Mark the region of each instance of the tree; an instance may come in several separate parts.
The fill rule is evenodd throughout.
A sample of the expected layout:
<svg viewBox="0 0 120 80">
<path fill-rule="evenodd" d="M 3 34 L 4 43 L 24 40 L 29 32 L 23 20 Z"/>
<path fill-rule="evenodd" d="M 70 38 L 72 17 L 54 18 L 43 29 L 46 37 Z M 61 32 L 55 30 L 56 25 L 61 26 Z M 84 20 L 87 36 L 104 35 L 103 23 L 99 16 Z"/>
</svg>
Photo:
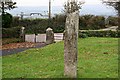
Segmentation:
<svg viewBox="0 0 120 80">
<path fill-rule="evenodd" d="M 102 0 L 103 2 L 104 3 L 115 8 L 115 9 L 118 13 L 118 22 L 120 22 L 120 0 Z M 118 29 L 120 29 L 120 24 L 117 26 L 119 26 Z"/>
<path fill-rule="evenodd" d="M 102 0 L 103 2 L 104 3 L 115 8 L 118 12 L 118 13 L 120 17 L 120 0 Z"/>
<path fill-rule="evenodd" d="M 2 17 L 2 27 L 5 28 L 10 28 L 12 26 L 12 22 L 13 18 L 11 14 L 7 13 L 5 13 L 1 15 Z"/>
<path fill-rule="evenodd" d="M 14 2 L 11 0 L 0 0 L 0 8 L 2 12 L 2 16 L 1 14 L 2 18 L 2 27 L 7 28 L 11 27 L 12 23 L 12 15 L 4 11 L 9 10 L 16 8 L 15 4 L 16 6 L 16 2 Z"/>
<path fill-rule="evenodd" d="M 0 0 L 0 9 L 2 10 L 2 14 L 5 14 L 5 10 L 10 10 L 16 8 L 15 4 L 16 6 L 16 2 L 14 2 L 11 0 Z"/>
</svg>

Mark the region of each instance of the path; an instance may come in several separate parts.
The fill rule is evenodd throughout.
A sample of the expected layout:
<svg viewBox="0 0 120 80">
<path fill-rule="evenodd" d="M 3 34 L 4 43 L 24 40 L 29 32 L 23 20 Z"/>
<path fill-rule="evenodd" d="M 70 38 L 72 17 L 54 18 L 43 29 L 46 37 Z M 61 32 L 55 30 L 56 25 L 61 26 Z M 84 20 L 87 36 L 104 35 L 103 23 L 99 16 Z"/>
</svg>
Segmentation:
<svg viewBox="0 0 120 80">
<path fill-rule="evenodd" d="M 24 51 L 28 49 L 32 49 L 30 48 L 18 48 L 14 49 L 10 49 L 4 50 L 0 50 L 0 56 L 4 56 L 12 54 L 14 54 Z M 44 43 L 39 43 L 41 44 L 38 44 L 34 47 L 31 48 L 40 48 L 46 46 L 46 44 Z"/>
<path fill-rule="evenodd" d="M 17 49 L 12 49 L 0 50 L 0 56 L 4 56 L 12 54 L 14 54 L 24 51 L 28 49 L 32 49 L 30 48 L 15 48 Z M 57 42 L 64 40 L 63 39 L 63 33 L 56 33 L 54 34 L 55 42 Z M 39 43 L 41 44 L 38 44 L 34 47 L 31 48 L 40 48 L 46 46 L 46 44 L 44 43 Z M 34 42 L 34 35 L 32 34 L 27 36 L 30 36 L 28 37 L 29 41 L 27 42 L 31 41 L 29 42 Z M 44 40 L 46 35 L 44 34 L 40 34 L 37 36 L 41 38 L 38 38 L 43 40 L 41 41 L 46 41 Z"/>
</svg>

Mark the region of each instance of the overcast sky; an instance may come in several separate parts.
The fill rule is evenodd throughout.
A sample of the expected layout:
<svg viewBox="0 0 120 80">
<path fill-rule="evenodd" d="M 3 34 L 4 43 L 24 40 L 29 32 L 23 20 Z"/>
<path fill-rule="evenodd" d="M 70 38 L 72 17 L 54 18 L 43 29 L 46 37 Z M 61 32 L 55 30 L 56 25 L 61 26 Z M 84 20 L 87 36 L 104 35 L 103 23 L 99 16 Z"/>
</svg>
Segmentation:
<svg viewBox="0 0 120 80">
<path fill-rule="evenodd" d="M 17 2 L 17 6 L 48 6 L 48 4 L 49 0 L 12 0 L 16 2 Z M 63 6 L 66 0 L 51 0 L 52 2 L 52 6 Z M 98 0 L 77 0 L 80 1 L 85 1 L 85 4 L 98 4 L 102 1 Z"/>
</svg>

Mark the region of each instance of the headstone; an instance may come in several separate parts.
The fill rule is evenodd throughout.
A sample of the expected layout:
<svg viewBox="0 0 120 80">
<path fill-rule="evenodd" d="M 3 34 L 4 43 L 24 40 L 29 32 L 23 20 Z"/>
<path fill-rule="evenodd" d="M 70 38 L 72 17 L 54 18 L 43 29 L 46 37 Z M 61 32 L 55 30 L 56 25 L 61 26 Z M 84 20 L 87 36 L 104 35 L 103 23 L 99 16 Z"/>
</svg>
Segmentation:
<svg viewBox="0 0 120 80">
<path fill-rule="evenodd" d="M 46 31 L 46 44 L 50 44 L 54 43 L 54 33 L 52 29 L 50 28 L 49 27 Z"/>
<path fill-rule="evenodd" d="M 25 27 L 21 27 L 21 30 L 20 37 L 23 42 L 25 42 Z"/>
<path fill-rule="evenodd" d="M 65 27 L 67 28 L 65 28 L 64 37 L 64 75 L 70 78 L 76 78 L 77 76 L 77 60 L 78 48 L 77 46 L 78 42 L 77 44 L 78 40 L 78 33 L 79 19 L 79 10 L 75 8 L 77 8 L 76 5 L 72 4 L 70 3 L 72 2 L 69 2 L 66 21 Z M 70 0 L 73 1 L 75 0 Z"/>
</svg>

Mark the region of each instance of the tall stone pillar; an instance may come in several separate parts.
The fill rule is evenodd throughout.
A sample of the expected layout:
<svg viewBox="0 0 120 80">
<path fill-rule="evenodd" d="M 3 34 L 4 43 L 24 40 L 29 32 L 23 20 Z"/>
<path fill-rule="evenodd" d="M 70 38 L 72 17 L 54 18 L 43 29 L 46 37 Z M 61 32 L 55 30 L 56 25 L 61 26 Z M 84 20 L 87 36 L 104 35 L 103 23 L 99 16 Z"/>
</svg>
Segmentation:
<svg viewBox="0 0 120 80">
<path fill-rule="evenodd" d="M 78 42 L 78 33 L 79 19 L 79 10 L 74 7 L 78 5 L 71 5 L 71 3 L 68 7 L 70 8 L 68 8 L 69 10 L 67 12 L 66 24 L 65 26 L 64 41 L 64 75 L 70 78 L 76 78 L 77 76 L 77 60 L 78 48 L 78 44 L 77 46 Z M 75 9 L 77 10 L 72 10 Z M 73 1 L 75 0 L 71 0 Z"/>
</svg>

